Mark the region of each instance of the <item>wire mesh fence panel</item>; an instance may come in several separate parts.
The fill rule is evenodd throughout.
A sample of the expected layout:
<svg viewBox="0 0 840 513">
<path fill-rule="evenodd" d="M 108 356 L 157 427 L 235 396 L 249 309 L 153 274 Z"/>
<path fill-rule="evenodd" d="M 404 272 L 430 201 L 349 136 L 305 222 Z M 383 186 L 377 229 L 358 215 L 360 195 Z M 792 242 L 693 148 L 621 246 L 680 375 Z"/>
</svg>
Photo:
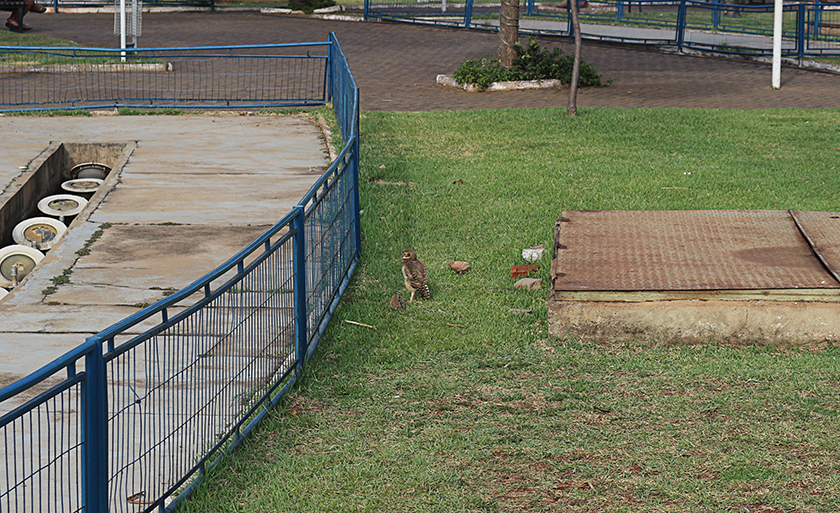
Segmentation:
<svg viewBox="0 0 840 513">
<path fill-rule="evenodd" d="M 806 54 L 827 55 L 840 55 L 840 3 L 826 4 L 819 3 L 807 7 L 805 15 L 805 30 L 808 35 L 806 39 Z"/>
<path fill-rule="evenodd" d="M 772 36 L 774 24 L 774 6 L 759 6 L 728 4 L 707 4 L 699 3 L 694 6 L 693 10 L 698 18 L 702 19 L 705 23 L 699 23 L 693 18 L 689 18 L 689 27 L 707 28 L 718 31 Z M 795 37 L 796 31 L 795 19 L 788 18 L 782 26 L 786 37 Z"/>
<path fill-rule="evenodd" d="M 189 480 L 202 461 L 220 450 L 252 412 L 266 401 L 268 396 L 292 369 L 296 361 L 294 338 L 294 284 L 292 266 L 292 239 L 287 237 L 280 245 L 266 252 L 204 301 L 176 315 L 157 332 L 125 343 L 104 356 L 108 362 L 110 466 L 109 494 L 112 511 L 136 511 L 136 506 L 153 507 Z"/>
<path fill-rule="evenodd" d="M 306 238 L 309 242 L 306 255 L 308 315 L 308 341 L 318 329 L 356 253 L 355 242 L 355 219 L 353 199 L 355 185 L 351 168 L 354 155 L 348 152 L 341 160 L 341 164 L 333 178 L 324 184 L 323 189 L 307 210 L 305 225 Z"/>
<path fill-rule="evenodd" d="M 355 119 L 354 108 L 350 95 L 357 89 L 355 81 L 349 71 L 349 67 L 346 58 L 343 54 L 339 53 L 336 57 L 332 59 L 331 70 L 331 74 L 333 78 L 333 84 L 331 93 L 334 100 L 335 113 L 342 133 L 345 138 L 354 133 L 356 128 L 353 124 Z"/>
<path fill-rule="evenodd" d="M 43 50 L 0 47 L 0 105 L 45 108 L 86 108 L 113 105 L 216 107 L 252 105 L 271 106 L 315 105 L 326 102 L 326 49 L 315 46 L 300 55 L 276 53 L 289 48 L 281 45 L 259 45 L 259 47 L 215 47 L 206 49 L 174 50 L 134 50 L 74 49 L 70 48 Z M 316 50 L 322 55 L 313 55 Z"/>
<path fill-rule="evenodd" d="M 650 26 L 675 28 L 678 22 L 679 2 L 651 1 L 581 1 L 579 3 L 579 14 L 581 23 L 627 24 L 629 26 Z M 561 21 L 568 21 L 570 14 L 568 2 L 535 2 L 532 9 L 532 15 L 537 17 L 554 18 Z"/>
<path fill-rule="evenodd" d="M 689 27 L 684 31 L 683 44 L 686 47 L 719 52 L 756 55 L 771 55 L 773 50 L 773 19 L 774 15 L 772 6 L 757 6 L 718 4 L 713 4 L 702 2 L 689 2 L 686 17 Z M 782 53 L 789 55 L 798 53 L 798 37 L 799 11 L 797 6 L 785 6 L 782 15 L 783 26 L 782 41 Z"/>
<path fill-rule="evenodd" d="M 81 484 L 82 470 L 82 432 L 80 424 L 80 414 L 82 410 L 84 375 L 79 374 L 66 379 L 49 378 L 38 385 L 10 400 L 2 401 L 3 413 L 0 417 L 0 451 L 3 455 L 0 461 L 0 512 L 7 513 L 34 511 L 49 513 L 59 513 L 83 511 Z"/>
</svg>

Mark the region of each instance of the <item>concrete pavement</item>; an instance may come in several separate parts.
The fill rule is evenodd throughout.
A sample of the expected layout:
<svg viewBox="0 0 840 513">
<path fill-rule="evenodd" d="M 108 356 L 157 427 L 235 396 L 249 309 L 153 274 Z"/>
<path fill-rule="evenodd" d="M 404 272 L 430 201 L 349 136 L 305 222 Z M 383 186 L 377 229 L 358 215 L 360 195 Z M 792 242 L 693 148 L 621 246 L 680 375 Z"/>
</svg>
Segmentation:
<svg viewBox="0 0 840 513">
<path fill-rule="evenodd" d="M 295 205 L 330 163 L 319 128 L 305 116 L 207 115 L 179 116 L 5 117 L 0 125 L 0 174 L 5 186 L 53 142 L 131 143 L 127 162 L 117 177 L 102 185 L 108 191 L 92 201 L 67 232 L 61 244 L 51 250 L 39 266 L 0 305 L 0 386 L 6 385 L 34 371 L 101 330 L 202 276 L 236 253 L 283 216 Z M 59 285 L 53 295 L 42 292 L 54 283 L 50 280 L 70 269 L 70 282 Z M 100 227 L 110 225 L 90 247 L 90 253 L 80 257 L 76 254 Z"/>
</svg>

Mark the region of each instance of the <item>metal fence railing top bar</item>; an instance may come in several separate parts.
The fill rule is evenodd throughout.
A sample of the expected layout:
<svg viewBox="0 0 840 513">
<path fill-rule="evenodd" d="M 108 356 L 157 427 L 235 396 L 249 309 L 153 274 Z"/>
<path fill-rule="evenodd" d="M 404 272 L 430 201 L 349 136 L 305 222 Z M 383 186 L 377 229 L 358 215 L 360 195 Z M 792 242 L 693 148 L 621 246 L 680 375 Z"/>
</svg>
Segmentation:
<svg viewBox="0 0 840 513">
<path fill-rule="evenodd" d="M 50 53 L 54 51 L 96 52 L 105 54 L 140 53 L 148 53 L 179 52 L 186 53 L 194 51 L 207 51 L 220 50 L 231 51 L 255 49 L 276 49 L 299 48 L 327 47 L 335 43 L 331 41 L 321 41 L 323 42 L 300 43 L 249 44 L 245 45 L 221 45 L 174 47 L 130 48 L 123 49 L 117 48 L 86 47 L 78 46 L 52 46 L 48 47 L 28 46 L 0 46 L 0 51 L 13 51 L 17 50 L 34 51 L 45 53 Z M 326 58 L 327 54 L 316 56 Z"/>
<path fill-rule="evenodd" d="M 145 308 L 102 331 L 48 365 L 0 391 L 0 447 L 6 448 L 0 455 L 0 512 L 15 511 L 72 512 L 175 511 L 222 455 L 236 448 L 298 379 L 327 325 L 357 266 L 360 250 L 358 181 L 359 151 L 359 91 L 334 33 L 326 43 L 286 45 L 281 52 L 298 47 L 307 54 L 286 57 L 322 63 L 316 71 L 294 74 L 299 86 L 313 93 L 313 105 L 332 101 L 344 144 L 335 160 L 289 213 L 231 258 L 185 288 Z M 90 78 L 86 66 L 60 69 L 80 83 Z M 14 110 L 34 110 L 29 99 L 11 98 Z M 195 55 L 196 48 L 167 48 L 173 53 Z M 202 47 L 209 51 L 241 51 L 242 47 Z M 326 49 L 325 55 L 312 56 L 307 45 Z M 274 45 L 247 45 L 248 50 L 282 48 Z M 274 105 L 273 100 L 251 98 L 255 104 Z M 55 48 L 29 48 L 34 52 L 54 52 Z M 278 75 L 270 74 L 269 81 L 282 82 Z M 160 49 L 152 49 L 146 55 L 165 53 Z M 125 82 L 140 74 L 122 75 Z M 138 325 L 152 326 L 137 334 Z"/>
</svg>

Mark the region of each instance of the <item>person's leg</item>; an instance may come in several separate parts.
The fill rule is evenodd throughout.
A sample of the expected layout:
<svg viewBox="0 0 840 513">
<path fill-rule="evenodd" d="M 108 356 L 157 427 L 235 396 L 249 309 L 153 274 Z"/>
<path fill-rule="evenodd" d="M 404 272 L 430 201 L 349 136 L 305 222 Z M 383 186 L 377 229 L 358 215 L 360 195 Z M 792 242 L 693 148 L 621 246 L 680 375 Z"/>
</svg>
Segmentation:
<svg viewBox="0 0 840 513">
<path fill-rule="evenodd" d="M 30 12 L 43 13 L 48 9 L 44 6 L 39 4 L 34 0 L 32 0 L 27 2 L 26 12 L 32 11 Z"/>
<path fill-rule="evenodd" d="M 14 10 L 7 20 L 7 27 L 20 30 L 29 30 L 33 27 L 23 23 L 23 18 L 28 12 L 32 11 L 42 13 L 46 11 L 45 7 L 35 3 L 35 0 L 27 0 L 26 6 L 23 8 L 21 17 L 18 15 L 18 11 Z"/>
<path fill-rule="evenodd" d="M 13 22 L 16 26 L 20 21 L 19 14 L 19 10 L 17 9 L 12 9 L 10 15 L 7 20 L 9 22 Z M 28 8 L 28 3 L 27 5 L 24 9 L 24 14 L 26 11 L 27 6 Z"/>
</svg>

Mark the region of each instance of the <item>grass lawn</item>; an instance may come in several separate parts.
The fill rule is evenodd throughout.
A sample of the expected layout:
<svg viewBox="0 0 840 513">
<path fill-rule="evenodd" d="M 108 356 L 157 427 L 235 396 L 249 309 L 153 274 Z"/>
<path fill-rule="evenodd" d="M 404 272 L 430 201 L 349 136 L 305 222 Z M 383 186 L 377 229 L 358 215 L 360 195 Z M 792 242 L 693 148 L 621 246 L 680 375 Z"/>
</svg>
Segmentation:
<svg viewBox="0 0 840 513">
<path fill-rule="evenodd" d="M 183 512 L 315 512 L 700 511 L 827 512 L 840 510 L 840 350 L 836 347 L 733 347 L 714 341 L 695 346 L 600 345 L 548 336 L 546 321 L 548 291 L 513 291 L 508 268 L 521 262 L 521 249 L 540 242 L 550 247 L 554 222 L 562 209 L 769 209 L 840 210 L 840 111 L 744 111 L 583 109 L 579 118 L 565 118 L 564 109 L 419 113 L 362 113 L 362 157 L 363 255 L 357 273 L 300 384 L 242 448 L 222 464 L 187 503 Z M 387 305 L 393 293 L 407 298 L 400 272 L 400 249 L 413 247 L 430 272 L 432 298 L 396 312 Z M 473 270 L 458 277 L 446 265 L 451 260 L 468 260 Z M 533 316 L 510 313 L 510 308 L 533 309 Z M 548 273 L 549 256 L 540 261 L 542 277 Z"/>
<path fill-rule="evenodd" d="M 0 46 L 80 46 L 69 41 L 45 36 L 35 35 L 27 33 L 19 33 L 6 30 L 0 30 Z"/>
</svg>

